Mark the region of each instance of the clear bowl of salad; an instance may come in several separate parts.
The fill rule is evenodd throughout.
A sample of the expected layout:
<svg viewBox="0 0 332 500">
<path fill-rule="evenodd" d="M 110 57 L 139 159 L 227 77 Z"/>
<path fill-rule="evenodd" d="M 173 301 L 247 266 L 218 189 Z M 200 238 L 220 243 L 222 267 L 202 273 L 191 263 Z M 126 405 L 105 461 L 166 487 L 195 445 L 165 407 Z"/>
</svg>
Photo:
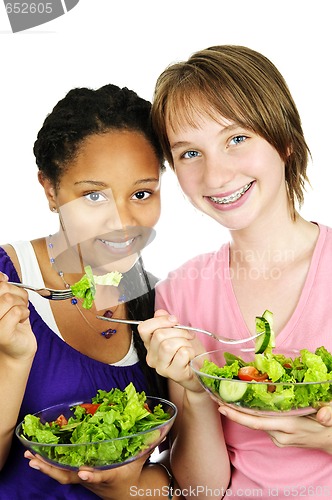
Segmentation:
<svg viewBox="0 0 332 500">
<path fill-rule="evenodd" d="M 47 462 L 54 466 L 69 470 L 77 470 L 81 468 L 100 469 L 110 469 L 124 465 L 152 452 L 166 437 L 172 426 L 177 414 L 177 408 L 173 403 L 161 398 L 146 396 L 144 392 L 136 392 L 134 385 L 130 383 L 123 391 L 114 388 L 109 392 L 99 390 L 94 398 L 88 401 L 64 403 L 53 406 L 34 414 L 26 415 L 24 419 L 17 427 L 15 433 L 20 442 L 35 455 L 39 455 Z"/>
<path fill-rule="evenodd" d="M 235 346 L 227 346 L 227 348 L 208 352 L 198 355 L 191 362 L 191 367 L 204 388 L 216 402 L 221 402 L 226 405 L 246 413 L 263 416 L 275 416 L 306 415 L 315 413 L 321 406 L 332 403 L 332 355 L 323 347 L 318 348 L 315 352 L 311 352 L 306 349 L 289 351 L 283 351 L 277 348 L 271 351 L 257 352 L 256 347 L 246 348 Z"/>
</svg>

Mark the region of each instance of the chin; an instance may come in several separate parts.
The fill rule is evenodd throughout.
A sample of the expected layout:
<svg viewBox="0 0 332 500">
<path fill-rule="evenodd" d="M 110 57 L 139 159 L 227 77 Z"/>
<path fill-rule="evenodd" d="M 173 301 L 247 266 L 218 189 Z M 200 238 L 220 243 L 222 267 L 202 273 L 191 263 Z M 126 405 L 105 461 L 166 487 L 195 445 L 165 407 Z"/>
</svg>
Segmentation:
<svg viewBox="0 0 332 500">
<path fill-rule="evenodd" d="M 228 214 L 222 217 L 214 214 L 214 216 L 209 215 L 217 222 L 229 231 L 236 231 L 245 230 L 251 227 L 253 223 L 253 218 L 251 217 L 249 218 L 242 215 L 238 214 L 237 215 L 228 213 Z"/>
</svg>

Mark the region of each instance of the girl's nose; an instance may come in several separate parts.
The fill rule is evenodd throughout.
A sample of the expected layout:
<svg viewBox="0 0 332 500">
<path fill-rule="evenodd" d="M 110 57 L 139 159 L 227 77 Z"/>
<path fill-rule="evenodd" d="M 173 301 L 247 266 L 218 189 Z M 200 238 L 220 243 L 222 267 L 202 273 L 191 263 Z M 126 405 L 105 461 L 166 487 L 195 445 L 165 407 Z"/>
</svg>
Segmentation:
<svg viewBox="0 0 332 500">
<path fill-rule="evenodd" d="M 127 227 L 136 225 L 135 220 L 131 211 L 129 207 L 124 204 L 116 204 L 116 214 L 112 214 L 109 219 L 110 229 L 116 230 L 117 229 L 123 229 Z"/>
<path fill-rule="evenodd" d="M 232 178 L 234 174 L 233 169 L 230 164 L 229 160 L 226 156 L 219 152 L 214 154 L 213 156 L 207 157 L 204 166 L 203 177 L 203 181 L 207 188 L 218 188 L 226 185 Z"/>
</svg>

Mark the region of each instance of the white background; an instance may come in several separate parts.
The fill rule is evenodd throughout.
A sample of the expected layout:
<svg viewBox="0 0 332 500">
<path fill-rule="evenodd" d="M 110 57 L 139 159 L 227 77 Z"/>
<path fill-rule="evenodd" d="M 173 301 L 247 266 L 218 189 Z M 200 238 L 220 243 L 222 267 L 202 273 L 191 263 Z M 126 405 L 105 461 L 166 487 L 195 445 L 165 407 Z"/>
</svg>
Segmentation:
<svg viewBox="0 0 332 500">
<path fill-rule="evenodd" d="M 0 49 L 1 59 L 0 102 L 1 146 L 0 152 L 1 184 L 1 211 L 0 244 L 19 239 L 33 239 L 57 230 L 57 216 L 50 213 L 41 187 L 38 183 L 32 148 L 38 131 L 46 115 L 53 107 L 72 87 L 85 86 L 96 88 L 109 82 L 134 89 L 143 97 L 151 100 L 155 79 L 169 63 L 188 58 L 194 51 L 218 44 L 239 44 L 248 46 L 263 53 L 273 61 L 285 77 L 301 114 L 305 134 L 314 159 L 308 171 L 313 188 L 308 190 L 302 214 L 309 219 L 332 225 L 330 176 L 331 164 L 331 0 L 166 0 L 80 0 L 79 4 L 65 15 L 44 25 L 20 33 L 12 34 L 3 3 L 0 7 Z M 157 228 L 157 239 L 145 250 L 147 267 L 161 277 L 168 271 L 195 254 L 215 248 L 227 240 L 227 232 L 215 222 L 198 213 L 184 198 L 177 184 L 173 173 L 168 171 L 163 178 L 162 199 L 162 216 Z"/>
</svg>

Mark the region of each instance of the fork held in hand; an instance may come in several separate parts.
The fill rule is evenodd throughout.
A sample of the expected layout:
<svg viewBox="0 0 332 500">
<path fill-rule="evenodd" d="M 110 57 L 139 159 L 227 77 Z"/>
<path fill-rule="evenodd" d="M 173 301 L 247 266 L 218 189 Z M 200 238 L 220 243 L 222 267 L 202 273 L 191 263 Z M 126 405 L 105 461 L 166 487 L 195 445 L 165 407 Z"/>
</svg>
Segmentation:
<svg viewBox="0 0 332 500">
<path fill-rule="evenodd" d="M 174 325 L 173 328 L 185 329 L 187 330 L 199 332 L 209 336 L 218 341 L 225 344 L 239 344 L 247 342 L 255 339 L 265 332 L 260 332 L 254 335 L 245 338 L 239 339 L 232 339 L 217 335 L 206 330 L 189 326 L 181 325 Z M 128 324 L 138 325 L 143 321 L 135 320 L 129 320 L 114 318 L 110 318 L 102 316 L 97 316 L 97 318 L 106 321 L 121 323 Z"/>
<path fill-rule="evenodd" d="M 11 282 L 7 282 L 12 285 L 36 292 L 37 293 L 44 298 L 51 300 L 64 300 L 72 298 L 73 294 L 70 288 L 61 290 L 53 289 L 45 287 L 40 288 L 16 282 Z"/>
</svg>

